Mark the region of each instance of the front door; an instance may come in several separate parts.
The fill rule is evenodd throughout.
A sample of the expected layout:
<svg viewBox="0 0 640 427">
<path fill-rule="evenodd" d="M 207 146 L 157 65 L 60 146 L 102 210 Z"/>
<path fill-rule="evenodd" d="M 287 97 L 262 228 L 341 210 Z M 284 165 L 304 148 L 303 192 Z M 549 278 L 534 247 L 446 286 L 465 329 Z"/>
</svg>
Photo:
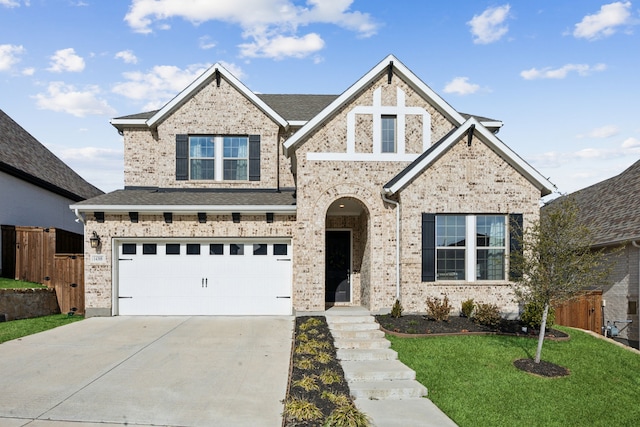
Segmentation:
<svg viewBox="0 0 640 427">
<path fill-rule="evenodd" d="M 347 230 L 341 230 L 339 231 L 326 231 L 326 238 L 325 263 L 325 275 L 326 281 L 325 286 L 326 290 L 325 299 L 326 302 L 350 302 L 350 279 L 351 257 L 351 232 Z"/>
</svg>

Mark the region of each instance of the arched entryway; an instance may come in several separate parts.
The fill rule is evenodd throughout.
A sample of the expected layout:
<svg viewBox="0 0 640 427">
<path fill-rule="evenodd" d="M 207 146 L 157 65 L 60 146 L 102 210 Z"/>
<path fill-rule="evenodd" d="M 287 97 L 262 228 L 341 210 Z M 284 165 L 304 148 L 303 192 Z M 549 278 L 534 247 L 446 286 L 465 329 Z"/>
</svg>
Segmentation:
<svg viewBox="0 0 640 427">
<path fill-rule="evenodd" d="M 326 306 L 341 305 L 366 305 L 366 296 L 369 291 L 370 276 L 369 235 L 369 212 L 365 205 L 357 199 L 352 197 L 343 197 L 334 201 L 327 210 L 325 221 L 325 302 Z"/>
</svg>

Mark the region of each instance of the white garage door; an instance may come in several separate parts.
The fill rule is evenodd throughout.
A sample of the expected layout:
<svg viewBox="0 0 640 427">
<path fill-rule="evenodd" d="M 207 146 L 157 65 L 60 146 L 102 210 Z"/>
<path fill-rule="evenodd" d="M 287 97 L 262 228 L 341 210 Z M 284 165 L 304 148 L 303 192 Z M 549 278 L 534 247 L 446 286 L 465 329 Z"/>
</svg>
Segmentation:
<svg viewBox="0 0 640 427">
<path fill-rule="evenodd" d="M 292 283 L 291 278 L 291 245 L 289 241 L 183 241 L 150 241 L 121 242 L 117 245 L 118 255 L 118 290 L 117 294 L 118 314 L 123 315 L 290 315 L 292 311 L 291 298 Z"/>
</svg>

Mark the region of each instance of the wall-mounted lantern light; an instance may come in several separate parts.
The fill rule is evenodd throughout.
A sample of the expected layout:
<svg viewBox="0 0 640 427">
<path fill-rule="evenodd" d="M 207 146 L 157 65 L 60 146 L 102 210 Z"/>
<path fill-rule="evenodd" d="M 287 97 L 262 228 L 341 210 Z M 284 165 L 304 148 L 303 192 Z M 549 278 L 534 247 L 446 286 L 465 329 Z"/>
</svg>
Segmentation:
<svg viewBox="0 0 640 427">
<path fill-rule="evenodd" d="M 90 237 L 90 244 L 91 248 L 96 249 L 100 246 L 101 242 L 100 238 L 94 230 L 93 233 L 92 237 Z"/>
</svg>

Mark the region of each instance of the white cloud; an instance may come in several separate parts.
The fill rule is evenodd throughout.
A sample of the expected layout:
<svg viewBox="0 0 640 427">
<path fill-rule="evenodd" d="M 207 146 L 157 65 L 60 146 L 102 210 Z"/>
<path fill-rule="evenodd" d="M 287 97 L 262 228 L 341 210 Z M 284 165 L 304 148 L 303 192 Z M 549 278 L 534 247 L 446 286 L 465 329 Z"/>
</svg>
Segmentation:
<svg viewBox="0 0 640 427">
<path fill-rule="evenodd" d="M 208 21 L 220 21 L 239 25 L 242 30 L 242 37 L 249 41 L 240 45 L 242 55 L 250 57 L 259 57 L 282 58 L 287 56 L 300 58 L 311 55 L 324 47 L 324 42 L 318 33 L 299 35 L 297 28 L 311 24 L 332 24 L 357 33 L 361 37 L 369 37 L 375 34 L 379 26 L 369 14 L 350 10 L 353 0 L 307 0 L 305 5 L 298 5 L 292 0 L 236 0 L 232 2 L 209 2 L 197 0 L 133 0 L 125 19 L 129 26 L 136 32 L 149 33 L 165 24 L 165 20 L 175 17 L 182 18 L 196 25 Z"/>
<path fill-rule="evenodd" d="M 633 149 L 640 148 L 640 140 L 636 138 L 632 137 L 630 137 L 623 141 L 622 145 L 621 145 L 623 149 Z"/>
<path fill-rule="evenodd" d="M 531 156 L 530 159 L 536 168 L 556 168 L 568 165 L 575 165 L 575 162 L 597 160 L 601 161 L 631 157 L 638 157 L 640 154 L 640 140 L 631 136 L 612 148 L 587 148 L 572 152 L 562 152 L 552 151 Z"/>
<path fill-rule="evenodd" d="M 22 74 L 26 76 L 30 76 L 34 75 L 36 70 L 32 67 L 28 67 L 28 68 L 23 69 Z"/>
<path fill-rule="evenodd" d="M 0 47 L 0 71 L 10 71 L 14 65 L 20 62 L 20 57 L 26 50 L 22 45 L 18 45 L 2 44 Z"/>
<path fill-rule="evenodd" d="M 246 76 L 243 70 L 238 65 L 224 61 L 220 61 L 219 63 L 228 71 L 232 74 L 238 79 L 242 81 Z"/>
<path fill-rule="evenodd" d="M 616 135 L 619 133 L 619 129 L 613 125 L 607 125 L 597 128 L 596 128 L 585 134 L 580 134 L 575 137 L 579 138 L 608 138 Z"/>
<path fill-rule="evenodd" d="M 520 73 L 521 77 L 527 80 L 542 79 L 563 79 L 571 72 L 576 72 L 581 76 L 587 76 L 594 72 L 598 72 L 603 71 L 607 68 L 605 64 L 597 64 L 593 66 L 585 64 L 567 64 L 559 68 L 555 69 L 548 67 L 542 69 L 532 68 L 528 70 L 525 70 Z"/>
<path fill-rule="evenodd" d="M 472 19 L 466 23 L 471 27 L 471 32 L 473 36 L 473 42 L 476 44 L 489 44 L 497 41 L 505 35 L 508 31 L 508 26 L 504 23 L 510 16 L 510 4 L 501 6 L 488 8 L 481 15 L 474 15 Z"/>
<path fill-rule="evenodd" d="M 207 50 L 215 47 L 217 43 L 213 42 L 209 36 L 203 36 L 199 38 L 199 47 L 204 50 Z"/>
<path fill-rule="evenodd" d="M 617 27 L 630 24 L 630 17 L 631 1 L 624 2 L 615 2 L 601 6 L 599 12 L 595 14 L 585 16 L 582 21 L 576 24 L 573 33 L 574 37 L 579 38 L 584 38 L 588 40 L 594 40 L 612 35 L 616 32 Z"/>
<path fill-rule="evenodd" d="M 461 95 L 466 95 L 476 93 L 480 88 L 480 86 L 476 84 L 470 83 L 468 77 L 455 77 L 451 82 L 447 83 L 443 91 L 446 93 L 451 93 Z"/>
<path fill-rule="evenodd" d="M 137 64 L 138 60 L 134 53 L 130 50 L 126 50 L 115 53 L 115 57 L 117 59 L 121 59 L 126 63 L 133 64 Z"/>
<path fill-rule="evenodd" d="M 133 100 L 140 101 L 148 101 L 144 108 L 150 110 L 159 108 L 199 77 L 211 64 L 194 64 L 183 70 L 175 66 L 164 65 L 156 66 L 146 73 L 140 72 L 127 72 L 122 74 L 127 81 L 118 83 L 112 89 L 114 93 L 121 95 Z"/>
<path fill-rule="evenodd" d="M 0 0 L 0 5 L 10 8 L 18 7 L 20 6 L 20 2 L 15 0 Z"/>
<path fill-rule="evenodd" d="M 84 59 L 76 54 L 73 48 L 57 50 L 51 58 L 51 66 L 46 70 L 53 72 L 80 72 L 84 70 L 85 66 Z"/>
<path fill-rule="evenodd" d="M 324 46 L 324 42 L 318 34 L 310 33 L 303 37 L 287 36 L 278 35 L 272 38 L 264 37 L 256 37 L 256 42 L 240 45 L 241 55 L 245 57 L 261 57 L 272 58 L 278 60 L 288 57 L 304 58 L 310 54 L 321 50 Z"/>
<path fill-rule="evenodd" d="M 34 96 L 38 108 L 60 112 L 64 112 L 79 117 L 84 117 L 88 115 L 113 115 L 116 111 L 103 99 L 99 99 L 100 89 L 96 86 L 88 86 L 81 90 L 76 89 L 75 86 L 61 82 L 50 82 L 47 88 L 47 92 L 38 94 Z"/>
</svg>

